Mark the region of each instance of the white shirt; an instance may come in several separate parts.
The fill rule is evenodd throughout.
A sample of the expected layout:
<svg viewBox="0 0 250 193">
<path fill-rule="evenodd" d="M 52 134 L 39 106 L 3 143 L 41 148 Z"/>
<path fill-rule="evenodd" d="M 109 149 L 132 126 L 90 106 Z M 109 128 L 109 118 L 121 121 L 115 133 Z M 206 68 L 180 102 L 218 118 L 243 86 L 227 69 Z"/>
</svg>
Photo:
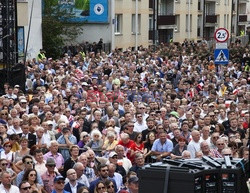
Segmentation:
<svg viewBox="0 0 250 193">
<path fill-rule="evenodd" d="M 118 159 L 117 163 L 119 163 L 117 164 L 123 166 L 127 174 L 129 170 L 132 166 L 132 165 L 131 161 L 127 158 L 124 157 L 123 159 Z"/>
<path fill-rule="evenodd" d="M 133 131 L 136 132 L 141 133 L 142 131 L 147 129 L 148 128 L 146 123 L 145 122 L 144 120 L 141 124 L 139 122 L 135 122 L 134 124 L 134 128 Z"/>
<path fill-rule="evenodd" d="M 72 193 L 77 193 L 77 187 L 78 183 L 76 181 L 75 187 L 74 185 L 73 187 L 71 183 L 69 183 L 71 190 Z"/>
<path fill-rule="evenodd" d="M 122 185 L 123 184 L 122 175 L 116 172 L 115 172 L 113 177 L 109 177 L 112 179 L 116 182 L 117 189 L 121 189 L 120 188 Z"/>
<path fill-rule="evenodd" d="M 200 140 L 198 143 L 192 140 L 193 141 L 190 141 L 187 147 L 187 149 L 191 154 L 191 159 L 195 158 L 195 153 L 200 151 Z"/>
<path fill-rule="evenodd" d="M 83 184 L 89 188 L 90 185 L 88 179 L 84 173 L 80 178 L 76 180 L 77 182 Z M 66 184 L 70 181 L 69 180 L 67 177 L 65 180 L 65 184 Z"/>
<path fill-rule="evenodd" d="M 10 188 L 8 192 L 4 187 L 3 184 L 0 184 L 0 192 L 3 193 L 20 193 L 19 188 L 17 186 L 13 185 L 12 184 Z"/>
<path fill-rule="evenodd" d="M 10 126 L 7 132 L 8 135 L 17 134 L 23 133 L 22 132 L 22 130 L 20 126 L 18 129 L 17 131 L 13 126 Z"/>
</svg>

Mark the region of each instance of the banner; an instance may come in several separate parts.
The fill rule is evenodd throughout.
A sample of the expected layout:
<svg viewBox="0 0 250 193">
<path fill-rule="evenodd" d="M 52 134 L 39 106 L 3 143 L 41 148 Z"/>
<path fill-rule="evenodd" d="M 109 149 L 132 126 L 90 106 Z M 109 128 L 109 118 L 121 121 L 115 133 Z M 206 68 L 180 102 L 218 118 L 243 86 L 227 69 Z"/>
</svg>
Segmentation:
<svg viewBox="0 0 250 193">
<path fill-rule="evenodd" d="M 108 21 L 108 0 L 58 0 L 59 5 L 61 5 L 62 9 L 72 9 L 73 13 L 74 13 L 74 17 L 69 20 L 68 22 L 75 23 L 79 23 L 83 22 L 88 23 L 107 23 Z"/>
</svg>

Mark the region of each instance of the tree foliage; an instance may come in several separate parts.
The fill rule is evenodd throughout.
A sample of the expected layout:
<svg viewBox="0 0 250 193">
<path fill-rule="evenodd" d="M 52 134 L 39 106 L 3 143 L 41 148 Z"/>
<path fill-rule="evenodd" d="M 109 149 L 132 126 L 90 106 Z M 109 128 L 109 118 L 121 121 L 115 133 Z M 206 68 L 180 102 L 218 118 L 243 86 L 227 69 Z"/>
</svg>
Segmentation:
<svg viewBox="0 0 250 193">
<path fill-rule="evenodd" d="M 73 42 L 78 35 L 82 32 L 82 24 L 78 23 L 69 23 L 68 21 L 74 17 L 74 15 L 72 7 L 68 6 L 67 9 L 64 9 L 63 6 L 58 4 L 58 0 L 43 0 L 43 15 L 42 24 L 43 44 L 43 48 L 46 52 L 46 56 L 48 57 L 57 58 L 61 56 L 62 54 L 62 48 L 69 42 Z"/>
</svg>

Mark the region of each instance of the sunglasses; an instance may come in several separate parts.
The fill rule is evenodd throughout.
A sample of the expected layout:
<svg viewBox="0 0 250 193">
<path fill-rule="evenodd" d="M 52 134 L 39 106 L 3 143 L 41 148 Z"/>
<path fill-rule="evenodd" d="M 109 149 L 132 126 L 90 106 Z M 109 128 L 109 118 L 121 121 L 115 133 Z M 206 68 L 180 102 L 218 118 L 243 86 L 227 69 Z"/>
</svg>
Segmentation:
<svg viewBox="0 0 250 193">
<path fill-rule="evenodd" d="M 66 182 L 62 181 L 58 181 L 55 183 L 60 184 L 64 184 Z"/>
<path fill-rule="evenodd" d="M 30 161 L 24 163 L 29 164 L 33 164 L 33 161 L 28 162 Z"/>
<path fill-rule="evenodd" d="M 20 189 L 26 190 L 31 189 L 31 186 L 26 187 Z"/>
<path fill-rule="evenodd" d="M 6 145 L 3 147 L 11 147 L 11 145 Z"/>
<path fill-rule="evenodd" d="M 118 159 L 118 157 L 116 156 L 111 157 L 114 159 Z"/>
<path fill-rule="evenodd" d="M 105 189 L 106 189 L 105 186 L 101 186 L 103 187 L 98 187 L 98 190 Z"/>
<path fill-rule="evenodd" d="M 8 113 L 3 113 L 0 115 L 8 115 Z"/>
<path fill-rule="evenodd" d="M 105 170 L 101 170 L 101 172 L 107 172 L 109 170 L 107 169 Z"/>
<path fill-rule="evenodd" d="M 108 188 L 114 188 L 114 185 L 110 185 L 108 186 L 106 187 Z"/>
<path fill-rule="evenodd" d="M 83 138 L 89 137 L 88 136 L 88 135 L 84 135 Z"/>
<path fill-rule="evenodd" d="M 3 163 L 0 165 L 5 166 L 9 165 L 7 164 L 9 163 Z"/>
<path fill-rule="evenodd" d="M 34 176 L 38 176 L 35 174 L 29 174 L 29 176 L 33 177 Z"/>
<path fill-rule="evenodd" d="M 57 165 L 46 165 L 49 167 L 55 167 Z"/>
</svg>

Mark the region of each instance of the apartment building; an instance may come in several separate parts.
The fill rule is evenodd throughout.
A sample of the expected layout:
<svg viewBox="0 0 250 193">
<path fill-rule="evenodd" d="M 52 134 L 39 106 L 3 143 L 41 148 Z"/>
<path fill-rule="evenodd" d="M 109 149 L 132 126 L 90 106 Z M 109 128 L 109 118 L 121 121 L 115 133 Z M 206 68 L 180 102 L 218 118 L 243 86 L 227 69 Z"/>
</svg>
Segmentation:
<svg viewBox="0 0 250 193">
<path fill-rule="evenodd" d="M 152 41 L 156 43 L 173 41 L 176 42 L 181 42 L 186 39 L 195 41 L 204 39 L 209 40 L 213 39 L 213 35 L 216 29 L 222 27 L 227 28 L 231 36 L 237 36 L 245 34 L 248 23 L 247 18 L 247 5 L 249 5 L 249 0 L 149 0 L 149 9 L 151 9 L 152 13 L 150 16 L 149 23 L 151 23 L 149 30 L 149 37 Z"/>
</svg>

